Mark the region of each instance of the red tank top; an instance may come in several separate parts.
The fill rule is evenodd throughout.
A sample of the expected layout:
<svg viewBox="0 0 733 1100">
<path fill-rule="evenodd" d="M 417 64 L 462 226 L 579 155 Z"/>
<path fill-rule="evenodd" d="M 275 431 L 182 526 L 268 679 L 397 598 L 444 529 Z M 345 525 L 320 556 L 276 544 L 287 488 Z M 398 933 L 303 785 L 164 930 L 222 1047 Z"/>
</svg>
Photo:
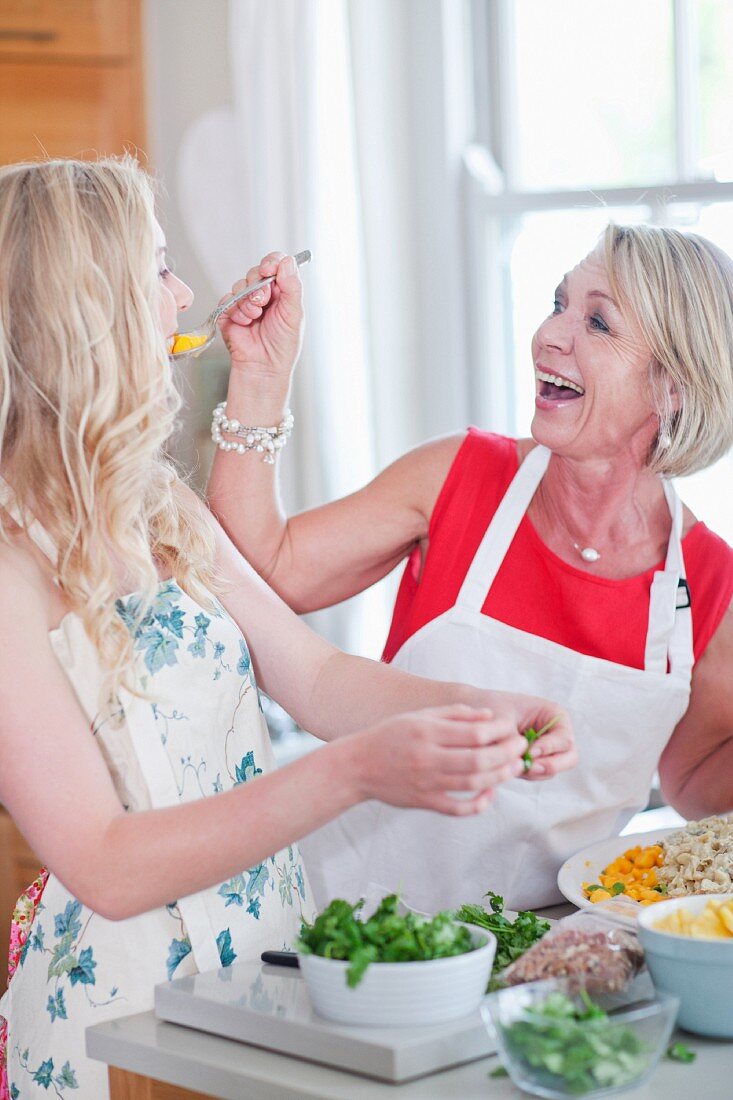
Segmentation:
<svg viewBox="0 0 733 1100">
<path fill-rule="evenodd" d="M 662 563 L 635 577 L 617 580 L 594 576 L 563 561 L 542 542 L 531 522 L 525 514 L 483 605 L 482 612 L 504 623 L 577 651 L 630 667 L 643 668 L 652 578 Z M 419 583 L 420 548 L 413 549 L 401 580 L 383 660 L 390 661 L 408 638 L 454 605 L 462 583 L 494 513 L 519 467 L 515 440 L 470 428 L 442 487 L 430 521 L 428 551 Z M 695 660 L 699 660 L 733 598 L 733 549 L 698 520 L 682 540 L 691 603 Z"/>
</svg>

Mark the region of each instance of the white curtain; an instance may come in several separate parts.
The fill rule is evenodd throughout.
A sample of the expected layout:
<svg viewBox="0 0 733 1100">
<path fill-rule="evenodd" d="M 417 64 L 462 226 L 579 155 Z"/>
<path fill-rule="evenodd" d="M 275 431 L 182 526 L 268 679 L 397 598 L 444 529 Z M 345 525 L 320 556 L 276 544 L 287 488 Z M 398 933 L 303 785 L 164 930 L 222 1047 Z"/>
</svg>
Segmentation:
<svg viewBox="0 0 733 1100">
<path fill-rule="evenodd" d="M 292 253 L 310 247 L 314 263 L 302 270 L 307 310 L 306 340 L 294 387 L 295 433 L 281 460 L 285 501 L 293 511 L 343 495 L 365 483 L 375 472 L 368 330 L 362 272 L 362 230 L 355 140 L 346 5 L 340 0 L 279 0 L 265 4 L 249 0 L 229 0 L 229 33 L 232 106 L 202 116 L 188 131 L 179 151 L 178 188 L 180 205 L 191 210 L 189 233 L 211 284 L 226 285 L 267 252 L 278 248 Z M 316 628 L 342 647 L 357 652 L 375 651 L 376 635 L 384 630 L 383 601 L 377 592 L 313 617 Z"/>
<path fill-rule="evenodd" d="M 227 285 L 267 251 L 313 249 L 314 263 L 303 270 L 307 317 L 305 345 L 294 388 L 295 433 L 281 460 L 285 499 L 290 511 L 310 507 L 354 490 L 395 457 L 431 435 L 462 429 L 468 423 L 459 162 L 466 137 L 456 84 L 468 78 L 459 32 L 460 0 L 228 0 L 231 105 L 197 117 L 184 136 L 178 151 L 176 192 L 194 250 L 212 286 Z M 342 648 L 376 657 L 383 643 L 396 581 L 395 576 L 363 596 L 314 617 L 314 626 Z"/>
</svg>

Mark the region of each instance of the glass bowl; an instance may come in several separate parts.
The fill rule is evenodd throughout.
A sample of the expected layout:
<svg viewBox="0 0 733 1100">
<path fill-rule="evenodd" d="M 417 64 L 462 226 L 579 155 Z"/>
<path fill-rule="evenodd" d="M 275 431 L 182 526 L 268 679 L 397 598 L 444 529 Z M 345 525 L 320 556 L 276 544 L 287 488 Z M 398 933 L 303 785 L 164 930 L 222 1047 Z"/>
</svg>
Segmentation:
<svg viewBox="0 0 733 1100">
<path fill-rule="evenodd" d="M 495 1040 L 501 1061 L 515 1084 L 531 1094 L 552 1099 L 573 1096 L 606 1097 L 642 1084 L 650 1077 L 667 1047 L 679 1005 L 679 998 L 659 993 L 653 1000 L 610 1011 L 607 1016 L 579 1021 L 562 1011 L 572 1006 L 581 1010 L 586 1007 L 581 993 L 565 979 L 550 979 L 503 989 L 483 999 L 481 1011 L 491 1038 Z M 543 1007 L 556 1009 L 557 1015 L 551 1016 L 538 1010 Z"/>
</svg>

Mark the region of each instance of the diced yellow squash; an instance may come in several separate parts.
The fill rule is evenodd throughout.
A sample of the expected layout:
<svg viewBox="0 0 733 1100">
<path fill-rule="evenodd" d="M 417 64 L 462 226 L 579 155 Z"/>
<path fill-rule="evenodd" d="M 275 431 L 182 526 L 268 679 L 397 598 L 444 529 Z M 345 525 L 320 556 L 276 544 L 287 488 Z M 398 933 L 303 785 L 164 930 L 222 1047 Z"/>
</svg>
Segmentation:
<svg viewBox="0 0 733 1100">
<path fill-rule="evenodd" d="M 206 335 L 197 335 L 190 333 L 184 333 L 182 334 L 177 334 L 174 338 L 171 350 L 171 354 L 177 354 L 184 351 L 189 351 L 201 346 L 207 339 Z"/>
</svg>

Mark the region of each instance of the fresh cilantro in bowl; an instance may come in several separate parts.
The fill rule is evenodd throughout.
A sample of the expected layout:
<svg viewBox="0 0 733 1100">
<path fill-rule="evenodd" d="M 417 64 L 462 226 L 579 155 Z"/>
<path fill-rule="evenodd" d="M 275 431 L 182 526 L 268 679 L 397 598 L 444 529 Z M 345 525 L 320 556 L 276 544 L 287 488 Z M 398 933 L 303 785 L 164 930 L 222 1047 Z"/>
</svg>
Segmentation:
<svg viewBox="0 0 733 1100">
<path fill-rule="evenodd" d="M 303 922 L 296 948 L 299 952 L 339 960 L 348 960 L 347 983 L 352 988 L 358 985 L 370 963 L 425 961 L 468 953 L 476 948 L 469 929 L 458 923 L 453 912 L 444 910 L 431 918 L 411 911 L 399 913 L 399 895 L 393 894 L 384 898 L 369 919 L 362 919 L 363 899 L 354 904 L 336 898 L 316 918 L 313 923 Z"/>
</svg>

